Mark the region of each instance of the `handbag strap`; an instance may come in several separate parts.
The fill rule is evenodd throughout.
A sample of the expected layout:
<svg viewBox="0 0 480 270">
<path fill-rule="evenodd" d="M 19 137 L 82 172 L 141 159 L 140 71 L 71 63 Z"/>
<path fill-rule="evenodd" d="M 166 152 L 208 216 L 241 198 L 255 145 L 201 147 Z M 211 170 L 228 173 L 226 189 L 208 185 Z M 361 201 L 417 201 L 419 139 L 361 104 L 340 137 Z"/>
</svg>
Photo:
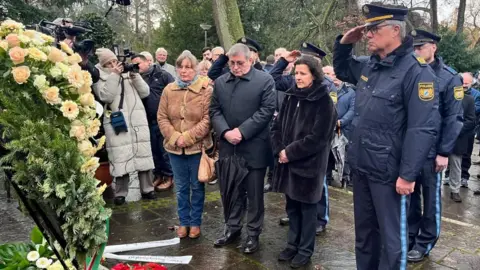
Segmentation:
<svg viewBox="0 0 480 270">
<path fill-rule="evenodd" d="M 120 102 L 118 107 L 119 111 L 122 110 L 123 107 L 124 97 L 125 88 L 124 83 L 124 79 L 122 75 L 121 77 L 121 95 Z"/>
</svg>

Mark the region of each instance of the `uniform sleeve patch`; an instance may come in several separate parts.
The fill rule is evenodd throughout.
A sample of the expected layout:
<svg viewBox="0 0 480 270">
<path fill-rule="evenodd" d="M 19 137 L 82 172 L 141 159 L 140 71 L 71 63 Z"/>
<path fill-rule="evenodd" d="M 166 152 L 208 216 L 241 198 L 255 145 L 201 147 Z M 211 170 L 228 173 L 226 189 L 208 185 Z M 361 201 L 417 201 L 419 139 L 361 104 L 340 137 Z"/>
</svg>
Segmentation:
<svg viewBox="0 0 480 270">
<path fill-rule="evenodd" d="M 462 100 L 464 97 L 464 91 L 462 86 L 456 86 L 458 87 L 454 87 L 454 96 L 456 100 Z"/>
<path fill-rule="evenodd" d="M 434 97 L 434 87 L 433 82 L 427 82 L 429 83 L 421 82 L 418 85 L 418 92 L 419 98 L 423 101 L 429 101 L 433 99 Z"/>
<path fill-rule="evenodd" d="M 330 92 L 329 94 L 332 99 L 334 103 L 335 104 L 336 104 L 338 99 L 337 94 L 336 92 Z"/>
<path fill-rule="evenodd" d="M 421 64 L 426 64 L 426 62 L 424 58 L 420 57 L 416 57 L 417 61 Z"/>
<path fill-rule="evenodd" d="M 368 82 L 368 77 L 367 77 L 363 75 L 361 75 L 361 79 L 366 82 Z"/>
</svg>

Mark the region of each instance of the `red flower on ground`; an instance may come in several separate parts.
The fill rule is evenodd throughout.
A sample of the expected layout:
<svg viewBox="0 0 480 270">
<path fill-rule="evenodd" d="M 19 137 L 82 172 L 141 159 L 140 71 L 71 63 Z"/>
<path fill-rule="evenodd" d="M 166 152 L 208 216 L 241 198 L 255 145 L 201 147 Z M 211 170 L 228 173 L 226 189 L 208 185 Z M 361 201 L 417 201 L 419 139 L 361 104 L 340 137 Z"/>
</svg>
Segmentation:
<svg viewBox="0 0 480 270">
<path fill-rule="evenodd" d="M 154 263 L 146 263 L 148 264 L 144 264 L 144 266 L 146 269 L 147 270 L 167 270 L 167 268 L 165 266 Z"/>
<path fill-rule="evenodd" d="M 120 263 L 116 265 L 111 268 L 111 270 L 130 270 L 130 266 L 129 266 L 126 264 Z"/>
</svg>

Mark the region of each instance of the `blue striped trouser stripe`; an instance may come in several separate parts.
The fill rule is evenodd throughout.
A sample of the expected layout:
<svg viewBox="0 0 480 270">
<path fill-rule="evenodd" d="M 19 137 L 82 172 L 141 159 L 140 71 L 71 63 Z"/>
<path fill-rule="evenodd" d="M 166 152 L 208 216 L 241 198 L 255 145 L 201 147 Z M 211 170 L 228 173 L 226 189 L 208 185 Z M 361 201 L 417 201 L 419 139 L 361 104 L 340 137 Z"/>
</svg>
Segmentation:
<svg viewBox="0 0 480 270">
<path fill-rule="evenodd" d="M 408 246 L 407 248 L 408 243 L 407 234 L 407 214 L 406 209 L 407 199 L 406 195 L 401 195 L 400 214 L 400 222 L 401 244 L 401 253 L 400 270 L 402 270 L 406 269 L 407 263 L 407 252 Z"/>
<path fill-rule="evenodd" d="M 326 204 L 324 218 L 327 223 L 329 222 L 329 200 L 328 189 L 328 185 L 325 176 L 324 181 L 324 191 L 323 191 L 325 196 Z"/>
<path fill-rule="evenodd" d="M 435 200 L 435 213 L 436 233 L 437 240 L 440 234 L 441 226 L 441 193 L 440 195 L 441 189 L 441 173 L 437 173 L 436 178 L 437 182 L 436 180 Z M 425 254 L 429 254 L 432 248 L 432 243 L 429 243 Z"/>
</svg>

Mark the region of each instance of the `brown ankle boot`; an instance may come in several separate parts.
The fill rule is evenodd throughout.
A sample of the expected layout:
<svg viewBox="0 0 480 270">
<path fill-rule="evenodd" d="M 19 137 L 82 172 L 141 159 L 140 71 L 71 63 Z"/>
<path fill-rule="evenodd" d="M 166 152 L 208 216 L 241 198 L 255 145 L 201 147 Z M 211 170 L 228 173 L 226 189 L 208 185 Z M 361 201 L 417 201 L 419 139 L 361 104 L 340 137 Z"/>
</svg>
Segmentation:
<svg viewBox="0 0 480 270">
<path fill-rule="evenodd" d="M 166 176 L 164 179 L 164 182 L 159 185 L 155 188 L 157 192 L 158 191 L 164 191 L 169 189 L 173 187 L 173 177 Z"/>
<path fill-rule="evenodd" d="M 176 232 L 178 237 L 181 239 L 186 237 L 187 235 L 187 227 L 183 226 L 180 226 L 177 230 Z"/>
<path fill-rule="evenodd" d="M 200 227 L 191 227 L 190 229 L 189 238 L 195 239 L 199 237 L 201 233 Z"/>
</svg>

